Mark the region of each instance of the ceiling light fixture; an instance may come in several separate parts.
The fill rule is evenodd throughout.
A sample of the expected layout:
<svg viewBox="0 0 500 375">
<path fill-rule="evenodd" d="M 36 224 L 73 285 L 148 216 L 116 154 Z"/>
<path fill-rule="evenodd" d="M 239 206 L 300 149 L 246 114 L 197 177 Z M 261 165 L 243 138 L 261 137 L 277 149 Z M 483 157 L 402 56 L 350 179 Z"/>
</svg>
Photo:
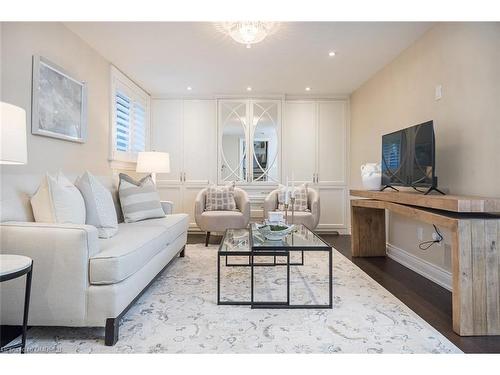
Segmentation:
<svg viewBox="0 0 500 375">
<path fill-rule="evenodd" d="M 331 57 L 333 57 L 337 54 L 336 53 L 335 51 L 331 51 L 327 54 Z"/>
<path fill-rule="evenodd" d="M 247 21 L 241 21 L 239 22 L 222 22 L 216 23 L 216 28 L 220 31 L 228 35 L 238 43 L 245 44 L 247 48 L 251 48 L 251 45 L 258 43 L 265 39 L 269 35 L 273 34 L 280 27 L 278 22 Z"/>
<path fill-rule="evenodd" d="M 248 91 L 252 91 L 252 87 L 249 86 L 245 89 Z"/>
<path fill-rule="evenodd" d="M 310 87 L 306 87 L 305 90 L 305 91 L 309 91 L 312 89 Z"/>
<path fill-rule="evenodd" d="M 188 91 L 191 91 L 192 89 L 191 85 L 190 87 L 189 85 L 187 88 Z"/>
</svg>

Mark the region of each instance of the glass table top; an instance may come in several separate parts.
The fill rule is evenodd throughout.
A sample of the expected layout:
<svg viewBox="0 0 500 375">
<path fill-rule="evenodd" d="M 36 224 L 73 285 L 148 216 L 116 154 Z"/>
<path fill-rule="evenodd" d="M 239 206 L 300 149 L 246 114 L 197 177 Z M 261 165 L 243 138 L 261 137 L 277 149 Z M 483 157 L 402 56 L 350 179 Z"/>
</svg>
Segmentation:
<svg viewBox="0 0 500 375">
<path fill-rule="evenodd" d="M 219 248 L 219 252 L 237 253 L 249 253 L 251 248 L 255 251 L 264 250 L 281 250 L 285 251 L 302 250 L 313 250 L 330 249 L 331 247 L 312 231 L 303 225 L 297 225 L 296 230 L 283 238 L 282 240 L 276 241 L 267 240 L 257 229 L 256 224 L 251 224 L 248 229 L 228 229 L 225 234 L 222 242 Z"/>
</svg>

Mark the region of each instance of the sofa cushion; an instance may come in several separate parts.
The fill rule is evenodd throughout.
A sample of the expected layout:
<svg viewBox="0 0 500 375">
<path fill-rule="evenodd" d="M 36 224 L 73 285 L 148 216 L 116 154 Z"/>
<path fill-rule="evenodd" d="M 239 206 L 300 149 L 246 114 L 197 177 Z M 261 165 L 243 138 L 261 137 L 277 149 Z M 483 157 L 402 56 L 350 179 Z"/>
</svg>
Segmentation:
<svg viewBox="0 0 500 375">
<path fill-rule="evenodd" d="M 90 284 L 112 284 L 117 283 L 132 275 L 143 267 L 146 263 L 188 229 L 188 216 L 184 214 L 173 214 L 159 219 L 147 220 L 135 223 L 119 223 L 118 233 L 110 239 L 100 239 L 99 243 L 101 252 L 90 258 Z"/>
<path fill-rule="evenodd" d="M 222 232 L 229 228 L 236 229 L 245 228 L 247 224 L 247 218 L 239 211 L 204 211 L 198 218 L 198 225 L 208 231 L 218 232 Z"/>
</svg>

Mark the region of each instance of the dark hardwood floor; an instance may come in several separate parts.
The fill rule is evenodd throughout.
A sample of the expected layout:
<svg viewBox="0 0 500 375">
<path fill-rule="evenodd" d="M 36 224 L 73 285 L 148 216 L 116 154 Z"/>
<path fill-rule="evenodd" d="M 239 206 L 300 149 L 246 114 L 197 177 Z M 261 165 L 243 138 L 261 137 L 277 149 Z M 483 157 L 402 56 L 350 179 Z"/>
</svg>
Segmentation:
<svg viewBox="0 0 500 375">
<path fill-rule="evenodd" d="M 500 353 L 500 336 L 460 337 L 452 331 L 451 292 L 434 283 L 387 257 L 363 258 L 352 258 L 350 247 L 350 236 L 323 235 L 322 237 L 336 249 L 360 268 L 381 285 L 394 295 L 463 351 L 467 353 Z M 16 337 L 19 331 L 14 327 L 8 327 L 2 326 L 1 333 L 2 345 Z M 206 237 L 202 234 L 189 234 L 187 243 L 204 243 Z M 211 236 L 210 243 L 217 244 L 221 240 L 221 236 Z"/>
</svg>

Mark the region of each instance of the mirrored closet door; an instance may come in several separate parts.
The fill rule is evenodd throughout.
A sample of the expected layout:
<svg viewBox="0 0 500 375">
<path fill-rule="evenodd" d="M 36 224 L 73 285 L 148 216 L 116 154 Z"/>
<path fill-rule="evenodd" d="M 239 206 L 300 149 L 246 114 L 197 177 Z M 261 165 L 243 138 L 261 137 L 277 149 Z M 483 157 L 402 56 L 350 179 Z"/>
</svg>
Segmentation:
<svg viewBox="0 0 500 375">
<path fill-rule="evenodd" d="M 218 142 L 219 150 L 218 157 L 219 183 L 224 183 L 234 181 L 241 184 L 275 184 L 279 182 L 281 154 L 281 100 L 235 99 L 224 99 L 218 101 L 218 130 L 219 138 Z"/>
</svg>

